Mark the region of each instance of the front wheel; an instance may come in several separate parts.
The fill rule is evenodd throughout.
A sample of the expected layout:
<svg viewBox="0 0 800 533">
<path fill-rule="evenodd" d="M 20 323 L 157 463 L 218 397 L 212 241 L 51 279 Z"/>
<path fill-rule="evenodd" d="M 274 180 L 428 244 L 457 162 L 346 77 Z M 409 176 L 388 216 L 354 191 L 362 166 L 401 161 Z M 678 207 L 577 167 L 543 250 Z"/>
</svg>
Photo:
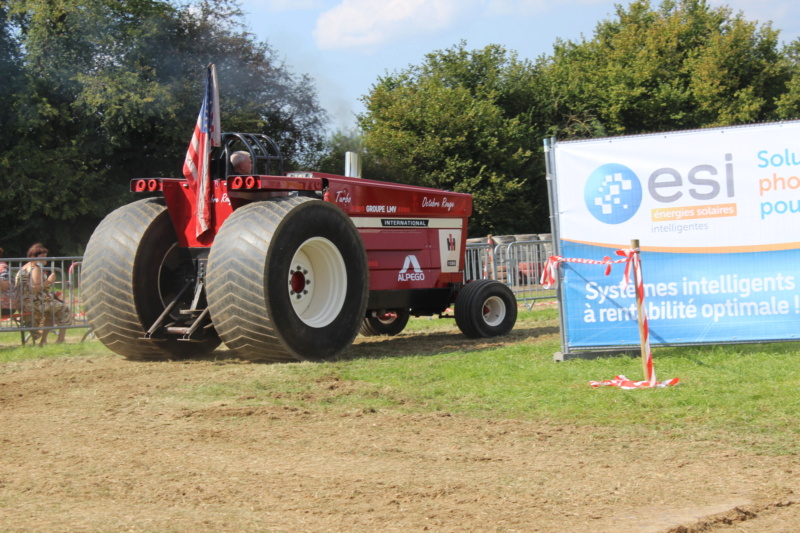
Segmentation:
<svg viewBox="0 0 800 533">
<path fill-rule="evenodd" d="M 498 281 L 481 279 L 466 284 L 456 297 L 455 306 L 455 317 L 457 325 L 464 335 L 470 338 L 485 338 L 504 335 L 510 332 L 516 322 L 517 314 L 517 304 L 513 292 L 504 284 Z"/>
</svg>

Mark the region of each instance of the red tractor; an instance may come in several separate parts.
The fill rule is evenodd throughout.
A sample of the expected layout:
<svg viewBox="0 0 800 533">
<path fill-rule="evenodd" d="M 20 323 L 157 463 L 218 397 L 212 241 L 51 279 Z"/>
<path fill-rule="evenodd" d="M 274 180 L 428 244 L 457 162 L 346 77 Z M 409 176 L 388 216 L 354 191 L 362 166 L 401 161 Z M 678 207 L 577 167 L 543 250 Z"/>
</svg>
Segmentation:
<svg viewBox="0 0 800 533">
<path fill-rule="evenodd" d="M 255 361 L 331 360 L 348 348 L 357 334 L 398 334 L 411 316 L 442 315 L 452 305 L 457 326 L 470 339 L 503 335 L 513 329 L 517 314 L 516 298 L 506 285 L 492 280 L 463 280 L 468 218 L 472 212 L 472 195 L 314 172 L 283 173 L 281 154 L 272 139 L 260 134 L 226 133 L 211 155 L 211 228 L 197 237 L 196 196 L 186 179 L 163 178 L 132 180 L 131 191 L 145 193 L 147 197 L 113 211 L 101 222 L 90 239 L 84 255 L 82 286 L 86 315 L 96 336 L 111 350 L 130 359 L 153 360 L 200 356 L 213 350 L 222 342 L 239 357 Z M 243 151 L 249 154 L 253 170 L 247 175 L 235 175 L 230 155 Z"/>
</svg>

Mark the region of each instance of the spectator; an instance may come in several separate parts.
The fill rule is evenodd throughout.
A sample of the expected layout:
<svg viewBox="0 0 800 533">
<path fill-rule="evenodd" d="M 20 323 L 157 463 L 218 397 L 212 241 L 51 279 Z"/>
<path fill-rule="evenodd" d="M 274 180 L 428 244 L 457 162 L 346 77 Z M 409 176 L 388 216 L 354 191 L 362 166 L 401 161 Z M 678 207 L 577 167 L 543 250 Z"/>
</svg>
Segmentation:
<svg viewBox="0 0 800 533">
<path fill-rule="evenodd" d="M 27 257 L 32 260 L 22 266 L 17 275 L 16 284 L 20 291 L 22 312 L 33 312 L 33 325 L 39 327 L 46 325 L 52 325 L 65 326 L 71 323 L 71 311 L 67 305 L 52 294 L 50 289 L 56 280 L 56 273 L 52 272 L 49 276 L 44 277 L 44 266 L 46 262 L 43 258 L 47 257 L 49 252 L 42 244 L 37 243 L 28 248 Z M 61 328 L 56 343 L 59 344 L 65 342 L 66 329 Z M 41 345 L 46 344 L 49 330 L 45 328 L 41 335 Z M 38 335 L 34 334 L 34 343 Z"/>
<path fill-rule="evenodd" d="M 237 151 L 232 154 L 230 158 L 233 168 L 233 174 L 242 175 L 250 175 L 252 171 L 252 162 L 249 153 L 245 151 Z"/>
<path fill-rule="evenodd" d="M 0 314 L 7 316 L 12 314 L 18 307 L 19 303 L 15 288 L 10 279 L 10 272 L 9 265 L 4 261 L 0 261 Z M 4 250 L 0 246 L 0 257 L 4 257 Z"/>
<path fill-rule="evenodd" d="M 9 289 L 10 285 L 10 273 L 8 264 L 4 261 L 0 261 L 0 291 L 5 291 Z M 0 246 L 0 258 L 4 257 L 4 249 Z"/>
</svg>

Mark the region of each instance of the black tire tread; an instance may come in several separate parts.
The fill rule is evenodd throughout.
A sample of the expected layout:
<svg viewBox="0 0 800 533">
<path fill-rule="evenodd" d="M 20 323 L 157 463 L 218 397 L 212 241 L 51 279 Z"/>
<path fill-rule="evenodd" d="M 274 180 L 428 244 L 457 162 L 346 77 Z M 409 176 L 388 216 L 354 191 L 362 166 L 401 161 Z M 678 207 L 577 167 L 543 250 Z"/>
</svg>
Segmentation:
<svg viewBox="0 0 800 533">
<path fill-rule="evenodd" d="M 469 338 L 485 338 L 505 335 L 513 328 L 517 314 L 516 300 L 512 291 L 504 283 L 494 280 L 479 279 L 466 284 L 457 295 L 455 303 L 455 313 L 456 324 L 463 334 Z M 508 319 L 506 327 L 491 328 L 484 320 L 482 310 L 483 304 L 490 295 L 502 296 L 505 300 Z"/>
<path fill-rule="evenodd" d="M 109 214 L 97 227 L 88 244 L 83 258 L 81 288 L 85 311 L 93 332 L 104 345 L 114 352 L 132 360 L 163 360 L 195 356 L 212 351 L 220 342 L 214 339 L 204 343 L 179 343 L 175 340 L 157 341 L 141 339 L 150 325 L 143 324 L 134 300 L 133 272 L 138 249 L 145 234 L 154 224 L 163 223 L 158 217 L 168 217 L 163 199 L 149 198 L 126 205 Z"/>
<path fill-rule="evenodd" d="M 209 255 L 207 281 L 207 294 L 212 321 L 227 347 L 240 357 L 256 362 L 279 362 L 301 360 L 330 360 L 352 343 L 365 312 L 368 289 L 368 275 L 366 253 L 357 230 L 348 217 L 334 205 L 313 198 L 297 196 L 276 198 L 248 204 L 238 209 L 225 221 L 216 238 Z M 350 248 L 350 252 L 343 251 L 348 267 L 348 278 L 353 285 L 349 286 L 345 306 L 332 324 L 319 330 L 307 328 L 294 314 L 292 309 L 284 308 L 278 284 L 268 274 L 290 259 L 293 252 L 285 247 L 296 246 L 295 239 L 326 234 L 330 231 L 335 232 L 342 246 Z"/>
<path fill-rule="evenodd" d="M 277 362 L 296 361 L 295 357 L 283 346 L 271 322 L 264 319 L 269 315 L 264 296 L 264 272 L 263 257 L 276 228 L 283 218 L 292 208 L 310 199 L 295 197 L 282 201 L 251 203 L 236 210 L 225 222 L 217 235 L 209 257 L 207 279 L 207 297 L 214 325 L 226 346 L 240 357 L 256 362 Z M 264 209 L 263 204 L 268 204 L 269 209 Z"/>
</svg>

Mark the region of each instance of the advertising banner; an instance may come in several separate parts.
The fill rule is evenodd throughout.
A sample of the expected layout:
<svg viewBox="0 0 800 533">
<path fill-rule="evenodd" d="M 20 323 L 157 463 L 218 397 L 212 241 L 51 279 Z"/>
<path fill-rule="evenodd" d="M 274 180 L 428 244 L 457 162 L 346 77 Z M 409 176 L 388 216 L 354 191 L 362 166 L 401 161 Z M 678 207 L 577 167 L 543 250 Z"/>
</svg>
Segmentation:
<svg viewBox="0 0 800 533">
<path fill-rule="evenodd" d="M 550 161 L 554 184 L 554 219 L 561 257 L 600 260 L 622 248 L 630 248 L 631 239 L 639 239 L 646 294 L 646 307 L 652 344 L 680 344 L 785 340 L 796 339 L 800 329 L 800 122 L 780 123 L 557 143 L 551 146 Z M 616 266 L 607 278 L 603 266 L 562 263 L 562 319 L 567 347 L 582 348 L 635 345 L 639 343 L 634 288 L 622 284 L 622 266 Z"/>
</svg>

